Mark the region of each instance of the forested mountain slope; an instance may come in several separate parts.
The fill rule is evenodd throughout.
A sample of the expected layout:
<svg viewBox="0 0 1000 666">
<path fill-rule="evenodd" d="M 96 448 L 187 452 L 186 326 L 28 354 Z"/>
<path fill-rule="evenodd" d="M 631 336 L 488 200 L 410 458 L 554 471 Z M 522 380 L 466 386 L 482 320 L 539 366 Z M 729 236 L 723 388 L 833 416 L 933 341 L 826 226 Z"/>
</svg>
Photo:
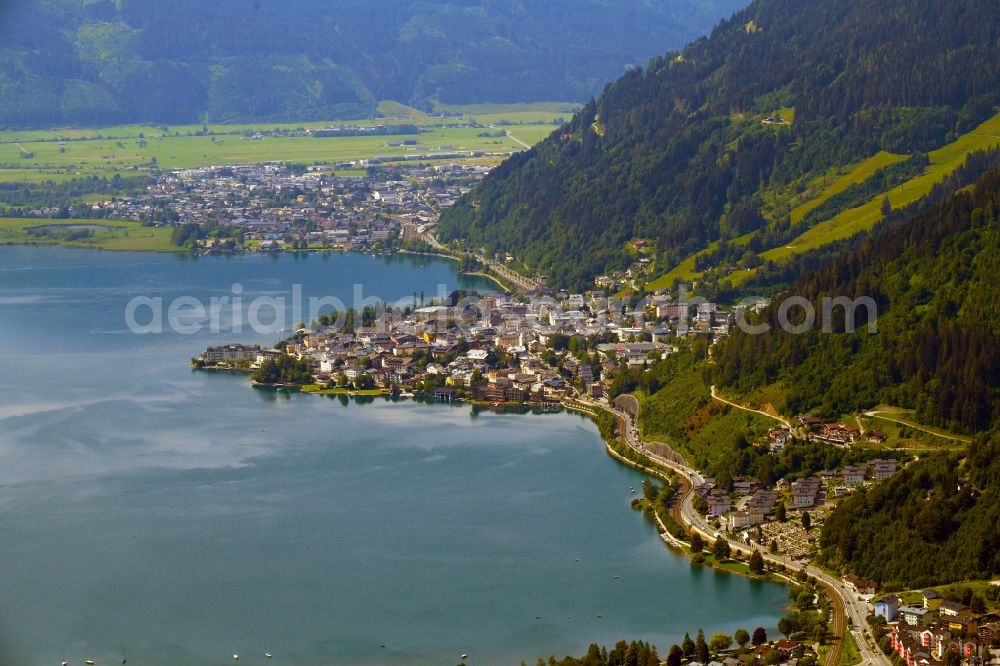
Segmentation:
<svg viewBox="0 0 1000 666">
<path fill-rule="evenodd" d="M 1000 573 L 1000 435 L 994 434 L 991 440 L 984 436 L 972 444 L 964 461 L 961 455 L 933 455 L 914 463 L 891 479 L 848 497 L 827 520 L 820 535 L 826 563 L 836 566 L 843 565 L 858 575 L 886 583 L 892 588 L 914 588 L 962 580 L 989 579 Z"/>
<path fill-rule="evenodd" d="M 983 174 L 973 186 L 937 198 L 938 204 L 921 207 L 917 214 L 887 220 L 858 245 L 825 260 L 817 269 L 806 271 L 750 324 L 767 324 L 768 330 L 751 334 L 735 328 L 707 354 L 705 339 L 692 340 L 689 350 L 673 354 L 644 371 L 624 370 L 612 384 L 612 393 L 633 392 L 640 398 L 643 435 L 678 446 L 693 462 L 719 480 L 747 476 L 769 484 L 790 474 L 806 474 L 902 452 L 869 449 L 864 443 L 842 447 L 816 442 L 795 442 L 774 455 L 767 446 L 752 446 L 775 421 L 710 400 L 710 386 L 744 403 L 769 403 L 789 420 L 801 411 L 853 425 L 856 415 L 883 405 L 916 410 L 908 418 L 972 435 L 947 440 L 944 449 L 922 448 L 906 469 L 889 480 L 858 491 L 842 501 L 825 523 L 821 537 L 822 555 L 828 565 L 904 589 L 963 580 L 990 578 L 1000 574 L 1000 287 L 996 279 L 1000 266 L 1000 168 Z M 809 300 L 817 319 L 809 330 L 796 334 L 782 329 L 778 314 L 781 302 L 791 295 Z M 834 307 L 828 332 L 823 332 L 823 297 L 873 298 L 878 315 L 861 306 L 849 318 L 842 307 Z M 801 307 L 791 308 L 791 324 L 801 323 Z"/>
<path fill-rule="evenodd" d="M 0 125 L 106 124 L 129 121 L 176 123 L 201 121 L 314 119 L 371 115 L 376 101 L 386 98 L 426 107 L 435 98 L 445 103 L 548 101 L 585 101 L 628 67 L 704 33 L 718 20 L 746 4 L 744 0 L 575 0 L 419 0 L 212 0 L 6 0 L 0 4 Z"/>
<path fill-rule="evenodd" d="M 905 157 L 946 144 L 994 114 L 1000 95 L 1000 4 L 986 0 L 955 3 L 944 0 L 759 0 L 683 50 L 652 59 L 646 69 L 631 71 L 612 84 L 565 127 L 531 150 L 507 161 L 441 220 L 441 237 L 508 251 L 530 270 L 549 274 L 557 286 L 582 288 L 598 274 L 627 264 L 626 242 L 636 237 L 655 243 L 657 264 L 664 272 L 691 253 L 718 239 L 733 239 L 771 224 L 778 237 L 791 225 L 781 194 L 796 194 L 814 176 L 886 151 Z"/>
<path fill-rule="evenodd" d="M 870 237 L 856 249 L 837 256 L 815 272 L 803 276 L 762 314 L 768 331 L 755 334 L 736 330 L 715 349 L 715 383 L 745 395 L 778 384 L 785 401 L 777 407 L 789 415 L 812 410 L 830 418 L 884 404 L 914 409 L 921 422 L 969 433 L 1000 427 L 1000 290 L 996 280 L 1000 267 L 1000 171 L 990 171 L 969 191 L 960 192 L 933 208 Z M 791 294 L 811 301 L 818 320 L 807 332 L 796 334 L 782 329 L 779 316 L 780 303 Z M 828 319 L 832 332 L 823 333 L 823 297 L 870 298 L 878 308 L 874 313 L 858 306 L 850 316 L 837 306 Z M 878 326 L 874 334 L 868 330 L 869 320 Z M 844 332 L 852 324 L 855 332 Z"/>
</svg>

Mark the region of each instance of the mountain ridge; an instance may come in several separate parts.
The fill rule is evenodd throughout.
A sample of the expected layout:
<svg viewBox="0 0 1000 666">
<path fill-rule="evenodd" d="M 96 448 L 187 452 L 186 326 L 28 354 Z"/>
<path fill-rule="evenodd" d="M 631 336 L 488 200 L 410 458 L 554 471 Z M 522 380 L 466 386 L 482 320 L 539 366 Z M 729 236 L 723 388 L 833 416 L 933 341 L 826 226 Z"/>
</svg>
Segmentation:
<svg viewBox="0 0 1000 666">
<path fill-rule="evenodd" d="M 41 126 L 143 122 L 181 123 L 272 120 L 279 121 L 370 116 L 378 100 L 391 99 L 429 109 L 433 100 L 450 103 L 550 101 L 583 102 L 630 65 L 705 32 L 718 18 L 739 8 L 745 0 L 644 0 L 625 6 L 600 0 L 554 0 L 543 3 L 453 0 L 385 3 L 374 0 L 297 0 L 289 4 L 267 0 L 177 1 L 111 0 L 15 0 L 0 7 L 0 126 Z"/>
</svg>

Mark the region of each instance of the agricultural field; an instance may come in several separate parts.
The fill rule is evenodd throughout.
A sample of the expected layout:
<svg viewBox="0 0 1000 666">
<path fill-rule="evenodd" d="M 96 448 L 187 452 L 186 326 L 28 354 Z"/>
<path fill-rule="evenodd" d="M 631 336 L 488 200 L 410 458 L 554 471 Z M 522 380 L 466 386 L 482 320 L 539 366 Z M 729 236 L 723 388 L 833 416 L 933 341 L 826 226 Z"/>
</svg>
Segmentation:
<svg viewBox="0 0 1000 666">
<path fill-rule="evenodd" d="M 171 229 L 163 227 L 146 227 L 137 222 L 116 220 L 12 218 L 0 218 L 0 245 L 15 244 L 63 245 L 64 246 L 123 251 L 153 251 L 170 252 L 180 250 L 171 241 Z"/>
<path fill-rule="evenodd" d="M 575 112 L 581 108 L 581 104 L 560 102 L 539 102 L 539 103 L 450 105 L 438 103 L 434 105 L 435 112 L 460 113 L 464 117 L 470 118 L 482 123 L 513 124 L 523 124 L 554 123 L 561 120 L 569 121 Z"/>
<path fill-rule="evenodd" d="M 387 117 L 350 121 L 218 125 L 214 124 L 177 126 L 129 125 L 99 128 L 59 128 L 48 130 L 0 130 L 0 182 L 23 182 L 58 181 L 91 174 L 108 175 L 148 170 L 154 164 L 160 168 L 194 168 L 211 165 L 285 162 L 333 164 L 374 158 L 454 152 L 482 152 L 496 160 L 537 143 L 553 131 L 559 118 L 569 119 L 571 104 L 511 105 L 486 105 L 449 109 L 449 113 L 463 113 L 461 117 L 430 116 L 394 102 L 383 102 L 379 108 Z M 276 136 L 270 133 L 303 129 L 321 129 L 332 124 L 342 126 L 414 124 L 422 129 L 420 135 L 318 137 L 308 136 Z M 448 126 L 473 122 L 495 126 L 480 128 Z M 417 146 L 390 146 L 403 139 L 417 140 Z M 265 133 L 261 138 L 251 138 L 254 132 Z"/>
<path fill-rule="evenodd" d="M 121 140 L 99 139 L 69 142 L 47 141 L 28 144 L 12 143 L 0 144 L 0 162 L 7 163 L 25 162 L 62 170 L 75 170 L 85 173 L 97 170 L 127 170 L 154 162 L 162 168 L 194 168 L 207 165 L 242 164 L 271 161 L 307 162 L 341 162 L 383 156 L 401 156 L 431 152 L 471 151 L 506 152 L 520 150 L 520 146 L 508 137 L 479 137 L 483 130 L 472 128 L 436 128 L 430 133 L 406 136 L 420 142 L 419 146 L 389 146 L 390 142 L 399 141 L 403 136 L 296 137 L 274 136 L 252 139 L 234 135 L 218 136 L 176 136 Z M 29 159 L 22 158 L 23 147 L 35 156 Z"/>
</svg>

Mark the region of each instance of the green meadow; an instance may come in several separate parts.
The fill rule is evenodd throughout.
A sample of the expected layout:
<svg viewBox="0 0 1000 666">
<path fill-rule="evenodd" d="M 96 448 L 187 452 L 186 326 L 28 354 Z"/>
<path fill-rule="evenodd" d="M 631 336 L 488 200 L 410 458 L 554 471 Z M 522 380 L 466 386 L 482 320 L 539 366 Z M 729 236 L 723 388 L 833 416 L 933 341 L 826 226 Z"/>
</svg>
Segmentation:
<svg viewBox="0 0 1000 666">
<path fill-rule="evenodd" d="M 790 220 L 793 225 L 801 221 L 805 215 L 834 196 L 842 192 L 852 185 L 859 184 L 871 177 L 878 170 L 905 160 L 906 155 L 897 155 L 884 151 L 880 152 L 850 168 L 847 172 L 829 182 L 825 177 L 811 184 L 810 190 L 820 193 L 790 211 Z"/>
<path fill-rule="evenodd" d="M 483 130 L 468 128 L 435 128 L 432 132 L 404 137 L 418 140 L 422 146 L 389 146 L 389 142 L 400 141 L 404 136 L 301 137 L 270 136 L 254 139 L 234 135 L 212 136 L 174 136 L 119 140 L 109 139 L 66 142 L 44 141 L 26 144 L 34 157 L 23 160 L 21 144 L 10 143 L 0 144 L 0 162 L 8 163 L 27 162 L 58 169 L 75 169 L 82 172 L 97 170 L 122 170 L 149 164 L 154 160 L 162 168 L 192 168 L 210 165 L 251 163 L 277 161 L 330 163 L 388 156 L 458 151 L 510 152 L 522 148 L 509 137 L 479 137 Z M 538 133 L 520 133 L 534 137 Z"/>
<path fill-rule="evenodd" d="M 572 104 L 481 105 L 440 109 L 463 114 L 459 119 L 428 115 L 390 100 L 379 105 L 379 111 L 386 117 L 346 121 L 165 126 L 155 125 L 124 125 L 109 127 L 0 131 L 0 182 L 34 182 L 66 179 L 92 174 L 105 175 L 146 170 L 154 163 L 161 168 L 190 168 L 226 164 L 249 164 L 265 162 L 332 163 L 440 152 L 481 152 L 498 158 L 541 141 L 556 128 L 556 120 L 571 117 Z M 244 135 L 302 129 L 320 129 L 331 125 L 358 126 L 413 124 L 424 130 L 418 135 L 327 137 L 265 135 L 257 140 Z M 489 128 L 447 127 L 473 121 L 496 126 Z M 389 146 L 403 139 L 416 139 L 419 146 Z"/>
<path fill-rule="evenodd" d="M 0 244 L 24 244 L 57 245 L 121 251 L 179 251 L 171 241 L 171 230 L 165 227 L 155 228 L 142 226 L 139 222 L 115 220 L 13 218 L 0 218 Z"/>
</svg>

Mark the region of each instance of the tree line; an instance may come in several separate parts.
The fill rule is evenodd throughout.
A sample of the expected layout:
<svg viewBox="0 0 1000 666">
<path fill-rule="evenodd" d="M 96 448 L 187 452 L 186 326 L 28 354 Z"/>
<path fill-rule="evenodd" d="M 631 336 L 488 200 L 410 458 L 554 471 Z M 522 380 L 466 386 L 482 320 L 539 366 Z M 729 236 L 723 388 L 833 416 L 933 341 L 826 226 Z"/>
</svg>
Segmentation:
<svg viewBox="0 0 1000 666">
<path fill-rule="evenodd" d="M 595 94 L 626 65 L 641 62 L 667 45 L 678 47 L 739 6 L 739 0 L 660 0 L 628 8 L 595 1 L 551 0 L 543 4 L 469 3 L 441 0 L 389 3 L 373 0 L 333 4 L 320 0 L 299 0 L 293 8 L 277 3 L 236 1 L 56 0 L 43 3 L 6 3 L 0 31 L 0 79 L 0 126 L 44 126 L 146 122 L 180 123 L 372 117 L 378 100 L 393 99 L 430 110 L 434 99 L 451 104 L 553 100 L 583 101 Z"/>
</svg>

